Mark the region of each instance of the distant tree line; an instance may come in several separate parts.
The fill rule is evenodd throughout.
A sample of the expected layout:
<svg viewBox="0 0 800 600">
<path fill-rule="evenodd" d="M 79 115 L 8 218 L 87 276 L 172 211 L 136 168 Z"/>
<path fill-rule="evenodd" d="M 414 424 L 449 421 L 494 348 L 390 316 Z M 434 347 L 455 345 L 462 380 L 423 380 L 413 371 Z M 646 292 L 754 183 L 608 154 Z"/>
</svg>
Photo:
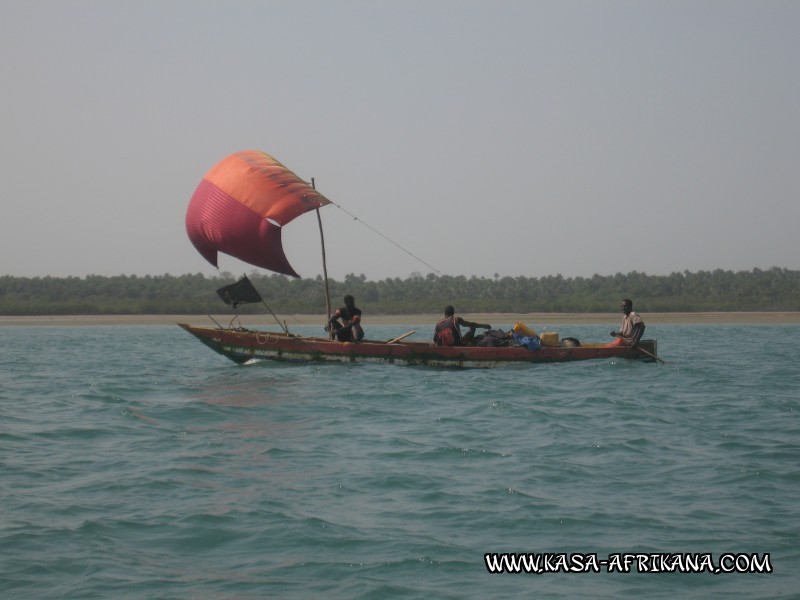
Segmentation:
<svg viewBox="0 0 800 600">
<path fill-rule="evenodd" d="M 654 276 L 634 271 L 627 274 L 568 278 L 557 275 L 538 278 L 522 277 L 475 277 L 413 274 L 405 279 L 396 278 L 369 282 L 364 275 L 347 274 L 343 281 L 329 280 L 332 308 L 340 306 L 344 294 L 354 294 L 358 306 L 369 314 L 396 314 L 440 313 L 445 305 L 452 303 L 460 313 L 500 312 L 505 313 L 551 312 L 581 313 L 616 311 L 620 298 L 631 297 L 638 312 L 742 311 L 800 311 L 800 271 L 774 267 L 736 272 L 718 269 L 713 271 L 683 272 Z M 200 274 L 145 276 L 30 277 L 0 276 L 0 315 L 174 314 L 224 313 L 229 310 L 216 295 L 216 289 L 238 279 L 229 273 L 211 277 Z M 325 310 L 324 287 L 321 275 L 314 279 L 295 279 L 280 275 L 251 273 L 249 277 L 273 312 L 288 314 L 322 314 Z M 268 310 L 261 304 L 240 306 L 241 313 L 264 313 Z"/>
</svg>

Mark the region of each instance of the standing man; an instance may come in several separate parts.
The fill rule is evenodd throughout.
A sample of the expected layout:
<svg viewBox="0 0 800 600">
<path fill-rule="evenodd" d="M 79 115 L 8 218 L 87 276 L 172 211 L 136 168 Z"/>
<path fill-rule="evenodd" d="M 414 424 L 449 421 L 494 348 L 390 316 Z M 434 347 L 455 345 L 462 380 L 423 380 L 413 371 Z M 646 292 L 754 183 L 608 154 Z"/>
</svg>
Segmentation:
<svg viewBox="0 0 800 600">
<path fill-rule="evenodd" d="M 609 332 L 611 336 L 617 338 L 614 342 L 607 344 L 608 347 L 619 346 L 629 346 L 633 348 L 637 348 L 645 329 L 645 324 L 639 315 L 632 310 L 633 304 L 631 299 L 623 299 L 621 303 L 621 308 L 623 315 L 619 332 L 613 331 Z"/>
</svg>

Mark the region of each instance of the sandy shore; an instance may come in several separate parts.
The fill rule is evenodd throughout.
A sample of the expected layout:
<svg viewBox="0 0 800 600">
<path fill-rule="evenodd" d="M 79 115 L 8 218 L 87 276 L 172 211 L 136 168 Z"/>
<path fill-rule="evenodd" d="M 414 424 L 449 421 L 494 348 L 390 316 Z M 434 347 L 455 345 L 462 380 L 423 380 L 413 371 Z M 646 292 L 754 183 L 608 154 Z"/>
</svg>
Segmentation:
<svg viewBox="0 0 800 600">
<path fill-rule="evenodd" d="M 0 326 L 69 326 L 120 325 L 172 325 L 178 323 L 187 323 L 197 325 L 214 325 L 207 315 L 77 315 L 73 316 L 0 316 Z M 787 324 L 800 323 L 800 312 L 699 312 L 695 313 L 640 313 L 646 323 L 701 324 Z M 556 324 L 617 324 L 621 316 L 617 313 L 589 313 L 583 314 L 561 313 L 529 313 L 525 314 L 466 314 L 460 315 L 469 320 L 500 326 L 508 326 L 520 320 L 533 327 Z M 418 315 L 365 315 L 363 324 L 398 325 L 416 325 L 428 323 L 432 325 L 440 319 L 440 315 L 422 314 Z M 278 315 L 289 325 L 311 325 L 324 323 L 324 315 Z M 246 315 L 241 318 L 245 326 L 278 326 L 271 315 Z M 232 316 L 228 315 L 211 315 L 222 325 L 226 327 Z"/>
</svg>

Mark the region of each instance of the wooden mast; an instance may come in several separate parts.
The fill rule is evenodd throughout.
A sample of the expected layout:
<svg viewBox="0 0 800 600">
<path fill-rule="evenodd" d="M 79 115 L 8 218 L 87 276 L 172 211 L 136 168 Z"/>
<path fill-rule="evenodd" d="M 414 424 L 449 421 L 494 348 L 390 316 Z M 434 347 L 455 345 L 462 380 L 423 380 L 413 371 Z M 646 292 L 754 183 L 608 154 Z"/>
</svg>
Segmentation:
<svg viewBox="0 0 800 600">
<path fill-rule="evenodd" d="M 319 208 L 317 208 L 316 211 L 320 233 L 322 260 L 326 309 L 326 328 L 331 315 L 331 308 L 329 288 L 326 261 L 326 256 L 324 240 L 324 236 Z M 312 189 L 315 189 L 315 181 L 313 177 L 311 179 Z"/>
</svg>

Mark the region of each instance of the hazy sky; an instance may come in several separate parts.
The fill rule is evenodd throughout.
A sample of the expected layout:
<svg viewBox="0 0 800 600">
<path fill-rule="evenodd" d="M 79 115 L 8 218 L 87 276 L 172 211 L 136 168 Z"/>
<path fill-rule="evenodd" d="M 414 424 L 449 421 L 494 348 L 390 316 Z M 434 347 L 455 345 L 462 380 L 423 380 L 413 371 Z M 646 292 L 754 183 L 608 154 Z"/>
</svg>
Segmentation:
<svg viewBox="0 0 800 600">
<path fill-rule="evenodd" d="M 35 276 L 215 273 L 190 244 L 184 226 L 185 207 L 205 172 L 225 156 L 242 149 L 260 149 L 272 155 L 360 219 L 446 275 L 592 276 L 637 270 L 652 274 L 705 269 L 800 268 L 800 1 L 413 1 L 0 0 L 0 191 L 0 275 Z M 332 205 L 323 209 L 329 275 L 362 274 L 373 280 L 432 271 Z M 298 218 L 283 230 L 288 259 L 303 277 L 321 274 L 320 244 L 314 213 Z M 220 271 L 251 272 L 250 266 L 220 254 Z"/>
</svg>

